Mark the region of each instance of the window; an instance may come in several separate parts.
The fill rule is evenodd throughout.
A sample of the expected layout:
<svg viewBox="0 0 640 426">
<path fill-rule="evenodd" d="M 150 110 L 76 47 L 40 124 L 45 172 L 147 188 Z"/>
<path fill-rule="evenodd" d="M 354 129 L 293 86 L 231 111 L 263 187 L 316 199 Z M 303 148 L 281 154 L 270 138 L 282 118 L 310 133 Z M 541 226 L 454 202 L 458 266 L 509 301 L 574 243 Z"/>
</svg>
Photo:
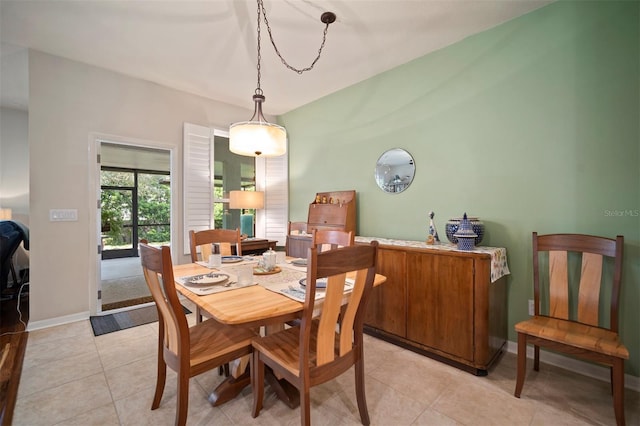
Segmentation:
<svg viewBox="0 0 640 426">
<path fill-rule="evenodd" d="M 255 191 L 256 187 L 255 157 L 240 156 L 229 151 L 229 142 L 227 137 L 214 136 L 214 177 L 213 200 L 214 227 L 221 229 L 233 229 L 240 228 L 240 217 L 242 213 L 247 213 L 255 215 L 255 209 L 241 211 L 237 209 L 229 209 L 228 199 L 230 190 L 242 190 Z"/>
</svg>

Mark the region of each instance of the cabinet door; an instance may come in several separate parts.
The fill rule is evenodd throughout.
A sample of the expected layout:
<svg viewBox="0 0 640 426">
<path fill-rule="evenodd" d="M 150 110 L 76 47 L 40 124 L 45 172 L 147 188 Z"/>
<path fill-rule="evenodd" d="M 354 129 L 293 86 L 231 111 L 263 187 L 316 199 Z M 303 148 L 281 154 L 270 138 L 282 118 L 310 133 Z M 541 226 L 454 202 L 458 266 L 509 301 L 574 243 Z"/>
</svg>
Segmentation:
<svg viewBox="0 0 640 426">
<path fill-rule="evenodd" d="M 340 227 L 342 228 L 346 225 L 347 211 L 347 204 L 340 205 L 338 204 L 313 204 L 309 206 L 308 221 L 308 225 L 324 225 Z"/>
<path fill-rule="evenodd" d="M 365 324 L 370 326 L 402 337 L 406 337 L 406 252 L 396 250 L 378 249 L 378 255 L 376 272 L 386 277 L 386 282 L 374 288 L 369 299 Z"/>
<path fill-rule="evenodd" d="M 474 337 L 473 332 L 474 298 L 473 285 L 474 267 L 472 258 L 443 255 L 437 255 L 417 253 L 407 253 L 407 289 L 408 293 L 407 338 L 438 350 L 469 360 L 473 360 Z"/>
</svg>

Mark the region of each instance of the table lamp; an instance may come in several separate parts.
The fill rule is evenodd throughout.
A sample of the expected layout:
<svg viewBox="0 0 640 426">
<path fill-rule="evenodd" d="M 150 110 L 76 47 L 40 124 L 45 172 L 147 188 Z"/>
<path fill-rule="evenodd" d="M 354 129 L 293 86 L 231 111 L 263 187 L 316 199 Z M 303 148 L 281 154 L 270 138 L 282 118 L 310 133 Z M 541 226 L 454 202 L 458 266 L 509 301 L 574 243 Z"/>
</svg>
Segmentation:
<svg viewBox="0 0 640 426">
<path fill-rule="evenodd" d="M 264 192 L 258 191 L 248 191 L 237 190 L 229 192 L 229 209 L 260 209 L 264 208 Z M 251 239 L 254 235 L 254 218 L 253 214 L 246 213 L 248 214 L 241 214 L 241 223 L 240 221 L 241 234 L 247 235 Z"/>
<path fill-rule="evenodd" d="M 12 210 L 9 208 L 0 208 L 0 220 L 11 220 L 12 218 Z"/>
</svg>

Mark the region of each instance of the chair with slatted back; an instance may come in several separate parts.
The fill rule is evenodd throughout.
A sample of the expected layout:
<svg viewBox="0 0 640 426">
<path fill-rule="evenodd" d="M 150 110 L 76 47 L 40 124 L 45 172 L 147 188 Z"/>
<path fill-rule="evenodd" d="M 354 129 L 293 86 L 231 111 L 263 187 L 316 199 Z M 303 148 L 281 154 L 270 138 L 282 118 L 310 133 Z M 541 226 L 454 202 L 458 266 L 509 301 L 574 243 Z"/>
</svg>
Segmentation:
<svg viewBox="0 0 640 426">
<path fill-rule="evenodd" d="M 194 262 L 201 260 L 207 262 L 212 251 L 212 244 L 216 244 L 219 246 L 221 255 L 226 256 L 235 254 L 241 257 L 242 253 L 242 241 L 240 231 L 237 227 L 235 230 L 219 229 L 211 229 L 200 231 L 189 231 L 190 247 L 191 260 Z M 200 253 L 200 260 L 198 257 L 198 250 Z M 232 252 L 235 248 L 235 253 Z"/>
<path fill-rule="evenodd" d="M 187 420 L 190 378 L 251 353 L 251 339 L 257 335 L 251 330 L 240 327 L 226 326 L 214 320 L 207 320 L 190 327 L 176 291 L 170 249 L 166 246 L 159 248 L 151 247 L 143 239 L 140 244 L 140 255 L 144 276 L 157 308 L 159 320 L 159 332 L 157 362 L 157 382 L 151 409 L 159 408 L 165 386 L 167 365 L 177 373 L 177 404 L 175 425 L 185 425 Z"/>
<path fill-rule="evenodd" d="M 314 247 L 308 248 L 308 258 L 305 302 L 299 325 L 252 340 L 254 351 L 251 362 L 251 378 L 254 401 L 252 416 L 257 417 L 262 408 L 264 385 L 265 364 L 271 368 L 277 377 L 282 377 L 297 388 L 300 394 L 301 424 L 310 425 L 310 388 L 335 378 L 355 366 L 355 383 L 358 407 L 362 423 L 368 426 L 369 418 L 365 396 L 363 346 L 363 324 L 367 303 L 374 281 L 378 242 L 374 241 L 369 245 L 357 245 L 326 251 L 321 253 Z M 347 272 L 356 271 L 355 279 L 344 315 L 339 322 L 340 310 L 345 298 L 344 293 Z M 327 277 L 325 297 L 322 302 L 315 303 L 317 280 Z"/>
<path fill-rule="evenodd" d="M 526 351 L 528 342 L 534 345 L 534 370 L 539 371 L 539 348 L 544 347 L 584 359 L 610 366 L 615 417 L 618 425 L 624 425 L 624 360 L 629 358 L 629 352 L 620 339 L 618 332 L 618 305 L 621 281 L 623 249 L 623 237 L 619 236 L 615 239 L 575 234 L 561 234 L 539 235 L 533 232 L 534 316 L 515 325 L 518 336 L 517 375 L 515 396 L 520 397 L 526 374 Z M 599 318 L 599 312 L 609 313 L 608 318 Z"/>
<path fill-rule="evenodd" d="M 330 229 L 314 229 L 312 233 L 312 246 L 317 247 L 319 251 L 324 251 L 328 249 L 337 249 L 335 248 L 350 246 L 354 244 L 354 235 L 352 231 L 346 231 Z"/>
<path fill-rule="evenodd" d="M 213 253 L 212 244 L 217 244 L 220 250 L 220 254 L 224 256 L 228 256 L 233 254 L 233 247 L 236 255 L 242 255 L 242 243 L 240 231 L 237 227 L 235 230 L 217 229 L 211 229 L 200 231 L 195 231 L 191 230 L 189 233 L 191 261 L 195 263 L 199 260 L 204 262 L 208 262 L 209 256 Z M 202 319 L 202 312 L 200 308 L 196 306 L 195 317 L 198 324 Z M 198 250 L 200 253 L 200 260 L 198 257 Z"/>
</svg>

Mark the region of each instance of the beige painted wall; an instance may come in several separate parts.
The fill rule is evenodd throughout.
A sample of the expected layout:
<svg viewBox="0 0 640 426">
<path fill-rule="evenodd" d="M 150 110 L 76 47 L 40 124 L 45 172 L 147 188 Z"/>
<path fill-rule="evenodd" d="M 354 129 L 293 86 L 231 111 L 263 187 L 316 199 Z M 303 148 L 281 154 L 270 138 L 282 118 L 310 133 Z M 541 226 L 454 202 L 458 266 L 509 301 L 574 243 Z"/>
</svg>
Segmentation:
<svg viewBox="0 0 640 426">
<path fill-rule="evenodd" d="M 159 85 L 39 52 L 29 51 L 30 104 L 29 109 L 30 201 L 31 257 L 30 321 L 29 328 L 33 329 L 88 317 L 91 309 L 96 304 L 97 232 L 95 213 L 96 191 L 93 134 L 112 135 L 118 138 L 133 139 L 142 143 L 173 150 L 174 174 L 172 232 L 176 241 L 182 241 L 182 141 L 183 123 L 188 122 L 226 129 L 231 122 L 244 120 L 251 115 L 251 111 L 163 87 Z M 78 209 L 78 222 L 49 222 L 49 209 Z M 178 256 L 177 262 L 185 261 L 186 257 Z"/>
</svg>

